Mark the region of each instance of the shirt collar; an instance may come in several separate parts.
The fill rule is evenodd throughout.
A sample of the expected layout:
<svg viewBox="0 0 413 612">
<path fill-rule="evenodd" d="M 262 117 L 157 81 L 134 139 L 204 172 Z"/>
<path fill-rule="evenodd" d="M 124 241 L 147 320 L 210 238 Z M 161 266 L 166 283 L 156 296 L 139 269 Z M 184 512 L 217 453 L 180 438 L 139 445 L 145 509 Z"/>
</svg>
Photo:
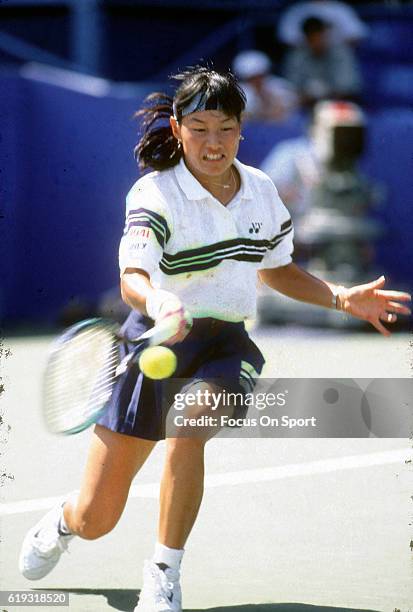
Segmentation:
<svg viewBox="0 0 413 612">
<path fill-rule="evenodd" d="M 182 157 L 180 161 L 174 168 L 174 171 L 179 185 L 187 198 L 191 200 L 201 200 L 209 197 L 213 197 L 199 182 L 188 169 Z M 241 185 L 240 190 L 237 195 L 243 199 L 252 199 L 252 193 L 247 174 L 244 169 L 243 164 L 236 159 L 234 159 L 234 164 L 240 175 L 241 179 Z"/>
</svg>

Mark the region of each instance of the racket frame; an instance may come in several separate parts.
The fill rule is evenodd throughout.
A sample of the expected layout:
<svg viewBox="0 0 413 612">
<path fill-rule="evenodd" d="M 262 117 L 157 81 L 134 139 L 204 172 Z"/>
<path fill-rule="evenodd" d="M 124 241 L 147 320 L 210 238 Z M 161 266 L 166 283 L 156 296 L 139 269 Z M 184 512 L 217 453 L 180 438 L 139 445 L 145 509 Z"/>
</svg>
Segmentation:
<svg viewBox="0 0 413 612">
<path fill-rule="evenodd" d="M 107 401 L 98 409 L 92 410 L 89 418 L 80 421 L 77 425 L 65 430 L 52 426 L 52 419 L 46 415 L 51 412 L 47 407 L 47 399 L 48 395 L 47 388 L 48 376 L 53 375 L 53 368 L 60 352 L 70 341 L 74 339 L 82 332 L 90 328 L 91 330 L 95 327 L 106 328 L 113 336 L 113 341 L 118 344 L 118 351 L 122 342 L 135 345 L 132 351 L 125 356 L 117 365 L 108 387 L 111 393 L 116 380 L 137 362 L 142 351 L 151 346 L 157 346 L 166 342 L 178 332 L 182 319 L 172 315 L 137 338 L 130 339 L 123 336 L 120 332 L 119 325 L 107 319 L 97 317 L 84 320 L 73 325 L 64 331 L 54 342 L 51 348 L 43 379 L 42 405 L 44 418 L 48 429 L 54 433 L 69 435 L 81 432 L 89 427 L 99 419 L 106 409 Z M 85 411 L 92 394 L 93 390 L 85 401 Z M 188 327 L 192 326 L 189 318 L 188 318 Z"/>
</svg>

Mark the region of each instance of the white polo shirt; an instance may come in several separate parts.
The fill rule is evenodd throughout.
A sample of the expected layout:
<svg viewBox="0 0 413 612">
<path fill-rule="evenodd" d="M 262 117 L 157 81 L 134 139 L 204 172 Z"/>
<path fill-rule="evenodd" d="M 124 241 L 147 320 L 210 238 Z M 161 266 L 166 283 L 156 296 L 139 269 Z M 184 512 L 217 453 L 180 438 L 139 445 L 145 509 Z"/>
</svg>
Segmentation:
<svg viewBox="0 0 413 612">
<path fill-rule="evenodd" d="M 135 182 L 126 199 L 126 225 L 120 245 L 119 258 L 121 273 L 127 268 L 143 268 L 150 276 L 152 286 L 177 294 L 194 318 L 211 317 L 228 321 L 237 321 L 256 316 L 257 270 L 287 265 L 292 261 L 293 243 L 293 228 L 290 216 L 270 178 L 259 170 L 234 161 L 241 178 L 241 189 L 226 207 L 204 188 L 188 170 L 183 160 L 176 166 L 167 170 L 148 174 Z"/>
</svg>

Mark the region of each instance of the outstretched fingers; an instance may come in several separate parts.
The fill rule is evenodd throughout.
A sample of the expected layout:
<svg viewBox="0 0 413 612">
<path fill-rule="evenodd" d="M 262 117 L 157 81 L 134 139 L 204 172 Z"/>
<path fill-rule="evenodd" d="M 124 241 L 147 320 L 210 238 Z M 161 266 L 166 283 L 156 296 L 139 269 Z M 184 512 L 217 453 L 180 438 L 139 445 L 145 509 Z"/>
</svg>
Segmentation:
<svg viewBox="0 0 413 612">
<path fill-rule="evenodd" d="M 389 312 L 384 312 L 380 315 L 380 319 L 384 322 L 389 323 L 395 323 L 397 320 L 397 315 Z"/>
<path fill-rule="evenodd" d="M 408 307 L 393 301 L 388 301 L 390 302 L 387 302 L 385 307 L 388 312 L 401 314 L 406 315 L 410 315 L 412 310 Z"/>
<path fill-rule="evenodd" d="M 375 292 L 377 296 L 382 297 L 388 300 L 396 300 L 399 302 L 404 302 L 411 301 L 411 296 L 409 293 L 389 290 L 376 290 Z"/>
<path fill-rule="evenodd" d="M 376 320 L 371 320 L 370 322 L 380 333 L 386 337 L 389 337 L 391 334 L 391 332 L 382 325 L 379 318 Z M 386 321 L 389 322 L 391 321 Z"/>
<path fill-rule="evenodd" d="M 369 283 L 352 288 L 347 291 L 347 306 L 346 310 L 352 315 L 367 321 L 374 326 L 376 330 L 384 336 L 388 337 L 392 334 L 383 324 L 392 324 L 396 323 L 398 319 L 398 315 L 410 315 L 411 311 L 409 307 L 406 303 L 411 301 L 411 294 L 402 291 L 384 290 L 385 280 L 385 276 L 381 277 Z"/>
</svg>

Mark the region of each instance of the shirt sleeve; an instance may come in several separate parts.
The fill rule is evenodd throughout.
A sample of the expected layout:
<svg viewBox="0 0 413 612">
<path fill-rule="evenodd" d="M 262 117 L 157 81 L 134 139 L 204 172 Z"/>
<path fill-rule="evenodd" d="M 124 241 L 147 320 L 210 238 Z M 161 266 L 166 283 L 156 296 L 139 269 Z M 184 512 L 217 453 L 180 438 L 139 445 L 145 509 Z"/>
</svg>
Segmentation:
<svg viewBox="0 0 413 612">
<path fill-rule="evenodd" d="M 160 194 L 155 194 L 150 190 L 139 186 L 139 181 L 127 196 L 126 203 L 126 217 L 124 230 L 119 249 L 119 261 L 120 273 L 122 274 L 126 268 L 138 268 L 144 270 L 151 276 L 157 270 L 165 247 L 171 235 L 171 218 L 166 204 Z"/>
<path fill-rule="evenodd" d="M 273 236 L 268 242 L 268 248 L 259 266 L 259 269 L 275 268 L 287 265 L 292 262 L 292 255 L 294 248 L 293 243 L 294 231 L 291 217 L 287 209 L 279 197 L 274 187 L 275 200 L 272 204 L 273 230 Z"/>
</svg>

